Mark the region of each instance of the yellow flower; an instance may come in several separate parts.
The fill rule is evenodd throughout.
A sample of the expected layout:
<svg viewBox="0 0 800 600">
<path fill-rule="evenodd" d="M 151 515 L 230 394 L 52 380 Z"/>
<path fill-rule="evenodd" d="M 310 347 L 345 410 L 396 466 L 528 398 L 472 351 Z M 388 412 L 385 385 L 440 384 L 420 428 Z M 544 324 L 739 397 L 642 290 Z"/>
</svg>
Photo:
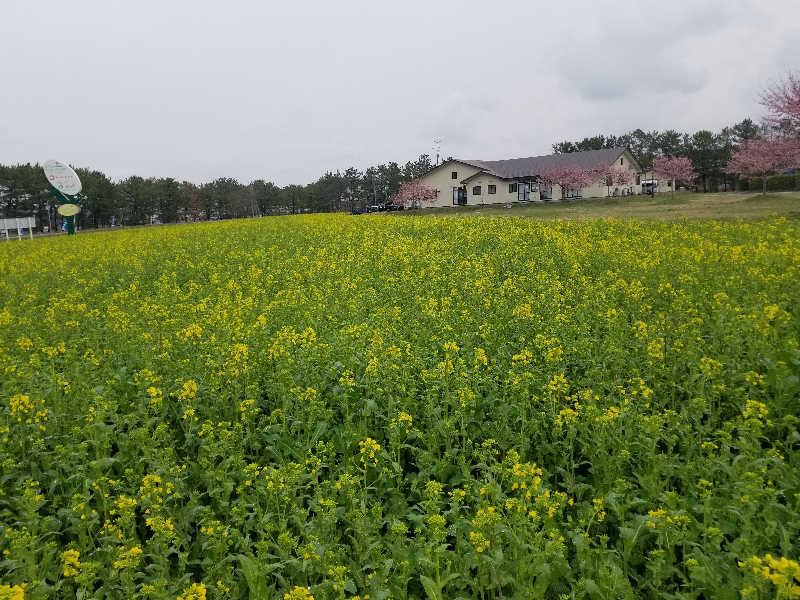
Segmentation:
<svg viewBox="0 0 800 600">
<path fill-rule="evenodd" d="M 567 392 L 568 388 L 568 383 L 566 378 L 562 374 L 557 374 L 551 378 L 547 385 L 547 390 L 550 394 L 554 395 L 563 394 Z"/>
<path fill-rule="evenodd" d="M 197 383 L 193 380 L 187 380 L 183 385 L 181 389 L 177 395 L 178 399 L 184 401 L 196 398 L 198 388 Z"/>
<path fill-rule="evenodd" d="M 452 341 L 444 344 L 443 347 L 446 353 L 458 353 L 460 350 L 459 346 L 454 342 Z"/>
<path fill-rule="evenodd" d="M 751 399 L 747 399 L 746 402 L 745 408 L 742 412 L 742 416 L 747 419 L 765 420 L 770 411 L 765 404 Z"/>
<path fill-rule="evenodd" d="M 470 541 L 473 545 L 478 553 L 481 553 L 488 549 L 490 545 L 490 542 L 481 532 L 475 531 L 470 531 L 469 534 Z"/>
<path fill-rule="evenodd" d="M 704 375 L 709 376 L 714 375 L 720 371 L 723 365 L 722 363 L 714 359 L 707 357 L 702 357 L 700 360 L 700 368 Z"/>
<path fill-rule="evenodd" d="M 772 304 L 774 305 L 768 305 L 764 307 L 764 314 L 767 319 L 771 321 L 775 319 L 778 314 L 780 310 L 778 305 Z"/>
<path fill-rule="evenodd" d="M 413 418 L 408 412 L 400 411 L 395 419 L 391 421 L 390 425 L 395 428 L 402 428 L 406 431 L 404 432 L 408 434 L 413 424 Z"/>
<path fill-rule="evenodd" d="M 80 553 L 75 550 L 68 550 L 61 553 L 63 575 L 66 577 L 72 577 L 78 575 L 81 566 L 79 560 Z"/>
<path fill-rule="evenodd" d="M 135 568 L 139 563 L 141 556 L 143 552 L 140 546 L 133 546 L 129 548 L 122 547 L 118 548 L 118 559 L 113 564 L 113 568 L 120 569 Z"/>
<path fill-rule="evenodd" d="M 770 582 L 777 587 L 777 598 L 800 598 L 800 585 L 796 584 L 800 581 L 800 563 L 784 557 L 776 558 L 767 553 L 763 558 L 754 556 L 744 561 L 740 561 L 738 565 L 741 569 L 748 571 L 760 578 Z"/>
<path fill-rule="evenodd" d="M 183 594 L 178 595 L 176 600 L 206 600 L 206 586 L 201 583 L 199 584 L 193 583 L 185 590 L 184 590 Z"/>
<path fill-rule="evenodd" d="M 28 584 L 23 584 L 19 585 L 0 585 L 0 600 L 24 600 L 24 591 Z"/>
<path fill-rule="evenodd" d="M 579 415 L 577 411 L 570 408 L 561 409 L 556 417 L 556 423 L 559 427 L 563 427 L 577 421 Z"/>
<path fill-rule="evenodd" d="M 304 587 L 299 586 L 295 586 L 284 594 L 284 600 L 315 600 L 309 589 Z"/>
<path fill-rule="evenodd" d="M 474 351 L 474 361 L 476 366 L 479 365 L 488 366 L 488 357 L 485 350 L 482 348 L 476 348 Z"/>
<path fill-rule="evenodd" d="M 664 361 L 664 348 L 662 342 L 657 340 L 652 340 L 647 347 L 647 352 L 650 357 L 660 361 Z"/>
<path fill-rule="evenodd" d="M 519 319 L 528 319 L 533 317 L 533 313 L 531 305 L 529 303 L 525 303 L 515 307 L 512 312 L 512 316 Z"/>
<path fill-rule="evenodd" d="M 381 446 L 373 439 L 371 437 L 367 437 L 366 439 L 359 442 L 360 450 L 360 461 L 366 466 L 377 466 L 378 461 L 377 452 L 381 451 Z"/>
<path fill-rule="evenodd" d="M 339 378 L 339 383 L 342 387 L 349 388 L 355 387 L 356 383 L 355 376 L 352 370 L 348 369 L 343 371 Z"/>
<path fill-rule="evenodd" d="M 150 404 L 160 404 L 163 399 L 163 394 L 162 390 L 153 386 L 149 386 L 146 390 L 150 397 Z"/>
<path fill-rule="evenodd" d="M 198 340 L 202 337 L 203 329 L 199 324 L 193 323 L 184 329 L 178 332 L 178 337 L 186 341 Z"/>
</svg>

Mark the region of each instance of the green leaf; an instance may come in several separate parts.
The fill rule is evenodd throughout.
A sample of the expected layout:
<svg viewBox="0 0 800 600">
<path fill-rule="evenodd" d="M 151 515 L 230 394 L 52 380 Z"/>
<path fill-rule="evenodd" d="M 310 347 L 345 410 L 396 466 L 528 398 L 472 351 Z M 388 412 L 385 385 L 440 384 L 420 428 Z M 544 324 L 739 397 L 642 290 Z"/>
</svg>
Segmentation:
<svg viewBox="0 0 800 600">
<path fill-rule="evenodd" d="M 426 576 L 421 575 L 420 580 L 427 594 L 428 600 L 442 600 L 441 596 L 441 592 L 437 584 L 430 578 Z"/>
<path fill-rule="evenodd" d="M 262 572 L 261 567 L 258 562 L 254 557 L 243 555 L 236 555 L 240 565 L 239 572 L 244 578 L 247 583 L 249 591 L 249 598 L 252 600 L 257 600 L 269 598 L 269 594 L 266 582 L 266 572 Z M 270 565 L 270 571 L 278 565 Z"/>
</svg>

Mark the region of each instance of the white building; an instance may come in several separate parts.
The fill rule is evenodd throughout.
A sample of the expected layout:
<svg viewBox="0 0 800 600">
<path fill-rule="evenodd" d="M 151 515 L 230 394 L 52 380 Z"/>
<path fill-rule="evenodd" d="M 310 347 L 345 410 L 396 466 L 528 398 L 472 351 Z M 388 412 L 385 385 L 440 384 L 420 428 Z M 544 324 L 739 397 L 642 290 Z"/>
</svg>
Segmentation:
<svg viewBox="0 0 800 600">
<path fill-rule="evenodd" d="M 435 190 L 437 198 L 430 206 L 444 206 L 556 200 L 574 198 L 587 198 L 640 194 L 642 189 L 639 173 L 643 171 L 627 148 L 606 149 L 523 158 L 491 161 L 477 160 L 449 159 L 420 178 L 422 183 Z M 576 167 L 603 170 L 613 167 L 631 172 L 631 184 L 627 186 L 607 186 L 600 178 L 590 186 L 579 190 L 562 191 L 559 185 L 545 186 L 540 184 L 540 176 L 550 169 Z"/>
</svg>

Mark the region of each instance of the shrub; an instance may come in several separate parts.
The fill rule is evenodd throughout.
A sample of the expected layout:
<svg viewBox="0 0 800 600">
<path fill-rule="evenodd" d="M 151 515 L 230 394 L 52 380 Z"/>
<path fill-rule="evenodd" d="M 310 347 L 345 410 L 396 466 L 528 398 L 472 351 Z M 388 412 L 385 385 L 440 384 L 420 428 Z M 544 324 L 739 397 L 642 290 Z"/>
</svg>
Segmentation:
<svg viewBox="0 0 800 600">
<path fill-rule="evenodd" d="M 796 188 L 796 175 L 792 174 L 779 174 L 770 176 L 767 179 L 767 189 L 772 191 L 781 190 L 791 190 Z"/>
<path fill-rule="evenodd" d="M 800 177 L 795 174 L 776 174 L 767 177 L 767 191 L 787 191 L 796 189 L 800 189 Z M 762 190 L 762 177 L 750 177 L 748 184 L 750 190 Z M 748 181 L 745 179 L 742 181 Z"/>
</svg>

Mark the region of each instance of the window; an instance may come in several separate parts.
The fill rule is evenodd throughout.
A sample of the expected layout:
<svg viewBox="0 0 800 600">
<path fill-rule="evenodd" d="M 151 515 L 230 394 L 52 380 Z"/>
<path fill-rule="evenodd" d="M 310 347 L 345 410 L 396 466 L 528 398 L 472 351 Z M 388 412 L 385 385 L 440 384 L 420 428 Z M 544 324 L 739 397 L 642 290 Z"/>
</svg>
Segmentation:
<svg viewBox="0 0 800 600">
<path fill-rule="evenodd" d="M 491 185 L 491 184 L 487 186 L 487 193 L 490 194 L 496 194 L 496 185 Z"/>
<path fill-rule="evenodd" d="M 509 184 L 508 192 L 511 193 L 516 193 L 518 189 L 518 184 L 516 183 L 513 183 Z"/>
<path fill-rule="evenodd" d="M 579 188 L 576 189 L 562 188 L 562 196 L 567 199 L 576 198 L 582 198 L 582 193 L 581 195 L 582 190 Z"/>
<path fill-rule="evenodd" d="M 458 178 L 457 171 L 452 171 L 451 174 L 451 179 L 455 180 Z"/>
<path fill-rule="evenodd" d="M 472 194 L 476 196 L 482 195 L 481 194 L 481 187 L 479 184 L 478 186 L 474 186 L 472 189 Z"/>
<path fill-rule="evenodd" d="M 637 173 L 636 180 L 636 185 L 641 185 L 641 175 L 638 175 Z"/>
<path fill-rule="evenodd" d="M 620 165 L 623 165 L 623 158 L 620 158 Z"/>
<path fill-rule="evenodd" d="M 552 198 L 552 186 L 540 186 L 540 198 L 543 200 L 551 200 Z"/>
</svg>

